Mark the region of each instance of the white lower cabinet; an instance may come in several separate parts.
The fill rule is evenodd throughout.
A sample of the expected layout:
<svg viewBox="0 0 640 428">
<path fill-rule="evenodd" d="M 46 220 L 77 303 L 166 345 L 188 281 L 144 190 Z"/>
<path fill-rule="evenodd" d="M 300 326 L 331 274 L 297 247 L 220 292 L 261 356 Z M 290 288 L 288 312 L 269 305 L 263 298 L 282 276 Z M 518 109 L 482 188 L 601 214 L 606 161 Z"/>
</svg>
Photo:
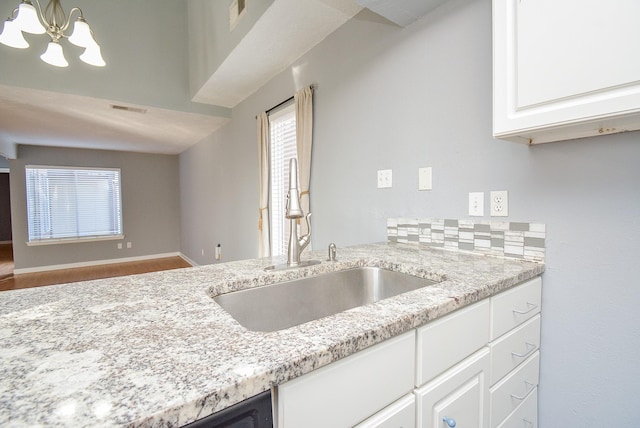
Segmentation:
<svg viewBox="0 0 640 428">
<path fill-rule="evenodd" d="M 489 414 L 488 391 L 490 360 L 489 349 L 485 347 L 462 362 L 424 386 L 416 390 L 417 410 L 417 427 L 425 428 L 440 427 L 466 427 L 483 428 L 489 426 Z"/>
<path fill-rule="evenodd" d="M 278 386 L 276 397 L 277 402 L 276 423 L 277 428 L 304 428 L 351 427 L 359 423 L 413 390 L 415 377 L 415 329 L 357 353 Z"/>
<path fill-rule="evenodd" d="M 412 428 L 416 426 L 416 412 L 415 397 L 412 392 L 401 399 L 392 404 L 356 426 L 355 428 Z"/>
<path fill-rule="evenodd" d="M 522 404 L 513 411 L 497 428 L 538 428 L 538 416 L 537 408 L 538 404 L 537 395 L 537 386 L 525 399 Z"/>
<path fill-rule="evenodd" d="M 541 279 L 535 278 L 509 290 L 457 311 L 432 322 L 278 386 L 275 392 L 275 426 L 279 428 L 347 427 L 368 428 L 448 428 L 537 428 L 537 389 L 539 374 Z"/>
</svg>

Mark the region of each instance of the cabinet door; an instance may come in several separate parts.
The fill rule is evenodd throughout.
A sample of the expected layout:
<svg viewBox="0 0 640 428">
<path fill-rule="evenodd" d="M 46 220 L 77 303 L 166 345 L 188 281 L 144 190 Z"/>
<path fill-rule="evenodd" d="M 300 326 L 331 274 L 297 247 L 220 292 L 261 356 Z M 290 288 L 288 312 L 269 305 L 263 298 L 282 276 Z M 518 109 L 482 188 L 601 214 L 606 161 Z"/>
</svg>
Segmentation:
<svg viewBox="0 0 640 428">
<path fill-rule="evenodd" d="M 415 329 L 397 337 L 393 338 L 283 384 L 277 388 L 277 428 L 350 427 L 362 421 L 412 391 L 415 377 Z"/>
<path fill-rule="evenodd" d="M 415 428 L 415 395 L 411 393 L 354 427 L 355 428 Z"/>
<path fill-rule="evenodd" d="M 489 342 L 490 301 L 487 299 L 473 305 L 454 312 L 442 318 L 429 323 L 417 330 L 417 358 L 416 383 L 417 388 L 478 350 Z"/>
<path fill-rule="evenodd" d="M 488 393 L 489 352 L 488 348 L 483 348 L 426 385 L 416 390 L 417 410 L 417 427 L 428 428 L 441 428 L 449 426 L 444 420 L 447 420 L 459 427 L 486 428 L 489 424 L 489 416 Z"/>
<path fill-rule="evenodd" d="M 640 2 L 636 0 L 613 0 L 605 2 L 590 0 L 493 0 L 494 36 L 494 135 L 501 137 L 518 135 L 535 143 L 638 129 L 640 125 L 640 62 L 635 54 L 640 34 L 637 18 L 640 14 Z"/>
</svg>

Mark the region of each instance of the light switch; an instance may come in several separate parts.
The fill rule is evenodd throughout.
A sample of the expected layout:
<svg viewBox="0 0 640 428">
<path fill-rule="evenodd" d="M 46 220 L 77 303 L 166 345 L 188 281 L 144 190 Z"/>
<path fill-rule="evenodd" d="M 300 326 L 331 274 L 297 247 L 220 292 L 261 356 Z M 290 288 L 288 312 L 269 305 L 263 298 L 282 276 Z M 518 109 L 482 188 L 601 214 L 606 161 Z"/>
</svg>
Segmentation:
<svg viewBox="0 0 640 428">
<path fill-rule="evenodd" d="M 469 195 L 469 216 L 484 216 L 484 192 L 470 192 Z"/>
<path fill-rule="evenodd" d="M 418 173 L 419 181 L 418 186 L 418 190 L 422 191 L 425 190 L 432 190 L 432 167 L 422 167 L 424 168 L 419 168 Z"/>
</svg>

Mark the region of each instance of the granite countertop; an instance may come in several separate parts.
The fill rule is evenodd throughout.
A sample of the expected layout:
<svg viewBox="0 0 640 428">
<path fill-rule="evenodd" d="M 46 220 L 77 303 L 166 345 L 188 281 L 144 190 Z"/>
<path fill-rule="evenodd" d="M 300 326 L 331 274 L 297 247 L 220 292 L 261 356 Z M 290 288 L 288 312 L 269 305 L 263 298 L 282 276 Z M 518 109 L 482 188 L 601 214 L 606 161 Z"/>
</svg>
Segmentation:
<svg viewBox="0 0 640 428">
<path fill-rule="evenodd" d="M 300 269 L 266 272 L 263 268 L 282 260 L 257 259 L 123 277 L 5 292 L 0 293 L 0 357 L 2 374 L 0 378 L 0 425 L 6 427 L 40 426 L 81 427 L 115 426 L 154 427 L 181 426 L 320 367 L 510 287 L 542 273 L 544 264 L 484 256 L 413 245 L 382 243 L 338 249 L 338 260 Z M 225 292 L 258 286 L 293 278 L 365 265 L 382 267 L 442 281 L 435 285 L 284 330 L 268 333 L 248 331 L 231 318 L 211 297 Z M 323 251 L 302 258 L 327 259 Z"/>
</svg>

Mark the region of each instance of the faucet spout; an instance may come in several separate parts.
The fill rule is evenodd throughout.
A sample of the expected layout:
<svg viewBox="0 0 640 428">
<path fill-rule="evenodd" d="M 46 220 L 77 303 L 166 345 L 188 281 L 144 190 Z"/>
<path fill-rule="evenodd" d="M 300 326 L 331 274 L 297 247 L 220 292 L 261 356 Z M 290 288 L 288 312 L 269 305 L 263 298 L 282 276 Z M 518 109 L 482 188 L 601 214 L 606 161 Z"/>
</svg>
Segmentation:
<svg viewBox="0 0 640 428">
<path fill-rule="evenodd" d="M 300 255 L 305 248 L 309 245 L 311 237 L 311 228 L 309 219 L 312 213 L 308 213 L 304 216 L 300 202 L 300 196 L 298 186 L 298 182 L 297 159 L 291 159 L 289 169 L 289 190 L 287 196 L 287 203 L 285 217 L 290 220 L 290 237 L 288 247 L 288 251 L 287 266 L 298 266 L 300 262 Z M 308 233 L 299 238 L 298 234 L 297 219 L 301 218 L 305 217 Z"/>
<path fill-rule="evenodd" d="M 305 217 L 308 233 L 302 236 L 299 240 L 299 242 L 300 252 L 304 251 L 305 248 L 309 245 L 311 236 L 311 225 L 309 220 L 312 213 L 308 213 Z"/>
</svg>

